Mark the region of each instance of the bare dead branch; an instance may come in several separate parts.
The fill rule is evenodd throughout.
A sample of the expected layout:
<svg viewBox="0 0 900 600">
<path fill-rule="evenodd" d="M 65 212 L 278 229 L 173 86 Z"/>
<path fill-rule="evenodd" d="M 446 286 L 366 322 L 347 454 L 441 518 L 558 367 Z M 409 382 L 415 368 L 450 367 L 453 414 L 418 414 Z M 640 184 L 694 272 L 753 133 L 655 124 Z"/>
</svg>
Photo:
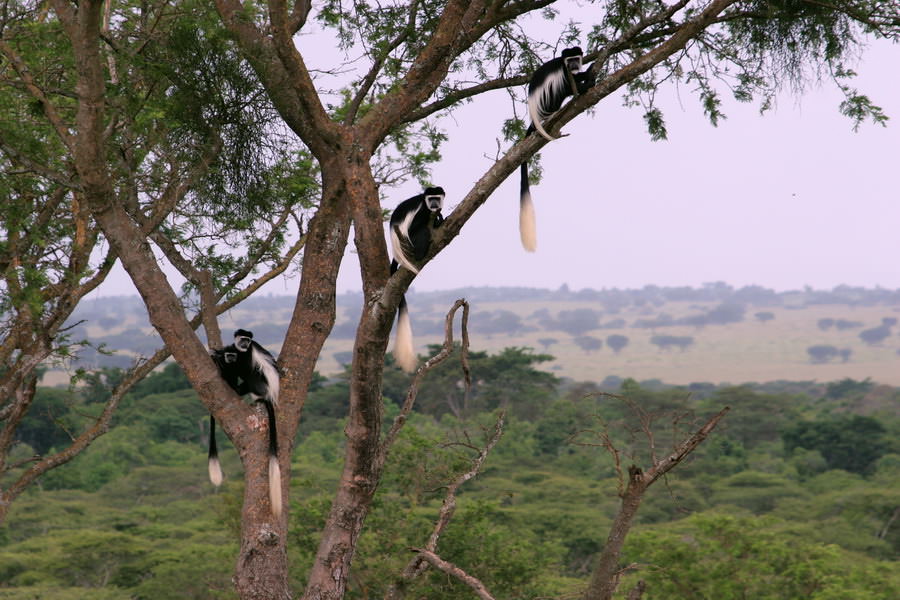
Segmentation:
<svg viewBox="0 0 900 600">
<path fill-rule="evenodd" d="M 456 510 L 456 494 L 459 487 L 476 476 L 480 471 L 488 455 L 497 443 L 502 435 L 505 416 L 505 412 L 501 412 L 496 422 L 490 438 L 483 448 L 479 449 L 477 457 L 472 461 L 470 469 L 460 475 L 449 485 L 437 519 L 425 547 L 425 551 L 435 552 L 441 535 L 449 524 Z M 426 564 L 424 557 L 417 555 L 407 565 L 400 576 L 405 580 L 409 581 L 420 575 L 424 571 Z M 390 600 L 394 598 L 393 591 L 400 586 L 393 586 L 387 597 Z"/>
<path fill-rule="evenodd" d="M 468 333 L 467 328 L 469 305 L 465 299 L 459 299 L 452 306 L 445 319 L 445 338 L 441 350 L 418 368 L 408 389 L 406 398 L 400 412 L 383 440 L 380 451 L 383 458 L 386 455 L 406 421 L 414 405 L 420 383 L 426 374 L 449 357 L 453 350 L 453 319 L 457 311 L 462 308 L 463 314 L 461 327 L 463 363 L 466 374 L 467 390 L 470 380 L 468 372 L 467 354 L 468 348 Z"/>
<path fill-rule="evenodd" d="M 643 476 L 646 486 L 648 486 L 658 479 L 677 465 L 701 443 L 705 440 L 712 431 L 731 408 L 726 406 L 710 419 L 697 431 L 686 440 L 679 445 L 673 452 L 663 459 L 655 463 Z"/>
<path fill-rule="evenodd" d="M 606 543 L 598 559 L 588 587 L 583 596 L 583 600 L 610 600 L 618 584 L 618 577 L 621 571 L 618 562 L 621 551 L 638 509 L 646 491 L 654 482 L 677 465 L 707 437 L 728 411 L 730 407 L 725 407 L 711 418 L 699 429 L 675 448 L 673 452 L 661 460 L 656 462 L 645 472 L 635 465 L 630 465 L 628 483 L 622 498 L 621 506 L 610 528 Z"/>
<path fill-rule="evenodd" d="M 462 569 L 451 563 L 442 559 L 433 552 L 423 549 L 419 549 L 413 548 L 412 550 L 418 553 L 422 558 L 430 563 L 436 568 L 458 579 L 467 585 L 474 591 L 477 596 L 483 600 L 494 600 L 494 598 L 488 591 L 482 582 L 475 577 L 468 574 Z"/>
</svg>

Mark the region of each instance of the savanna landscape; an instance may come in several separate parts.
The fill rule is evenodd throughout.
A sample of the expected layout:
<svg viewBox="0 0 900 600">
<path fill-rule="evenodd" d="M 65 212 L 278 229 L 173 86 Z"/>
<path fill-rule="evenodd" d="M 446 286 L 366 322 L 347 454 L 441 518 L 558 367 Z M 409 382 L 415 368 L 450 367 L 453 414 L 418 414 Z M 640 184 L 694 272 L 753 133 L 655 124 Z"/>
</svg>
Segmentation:
<svg viewBox="0 0 900 600">
<path fill-rule="evenodd" d="M 756 234 L 741 246 L 743 264 L 774 239 L 775 269 L 791 265 L 791 253 L 821 258 L 803 239 L 815 234 L 856 283 L 893 280 L 890 250 L 850 241 L 844 230 L 884 240 L 892 184 L 871 184 L 860 153 L 827 134 L 806 141 L 848 161 L 787 180 L 803 146 L 765 167 L 769 140 L 735 136 L 748 152 L 628 149 L 638 132 L 611 133 L 625 111 L 650 142 L 698 137 L 667 116 L 690 105 L 715 130 L 739 102 L 762 119 L 789 96 L 826 86 L 848 129 L 887 127 L 889 116 L 853 71 L 874 43 L 886 54 L 900 38 L 900 7 L 895 0 L 389 0 L 140 0 L 0 0 L 0 600 L 464 600 L 896 600 L 900 595 L 900 380 L 897 374 L 900 290 L 846 286 L 785 291 L 715 282 L 696 287 L 615 288 L 610 270 L 598 269 L 596 289 L 539 289 L 534 266 L 510 286 L 418 291 L 413 282 L 431 261 L 474 246 L 477 259 L 443 261 L 461 275 L 478 266 L 494 280 L 506 264 L 491 252 L 502 226 L 482 216 L 501 206 L 517 252 L 535 252 L 537 224 L 530 185 L 569 183 L 568 192 L 540 188 L 543 233 L 553 206 L 566 234 L 545 270 L 600 255 L 639 282 L 655 280 L 637 272 L 689 236 L 697 257 L 664 265 L 668 276 L 706 282 L 677 268 L 702 264 L 738 227 Z M 768 235 L 786 207 L 801 220 L 780 235 Z M 732 193 L 751 177 L 773 185 L 740 198 Z M 701 227 L 690 236 L 665 216 L 684 214 Z M 407 314 L 416 344 L 391 351 L 394 333 L 408 334 Z M 646 239 L 606 239 L 611 230 L 648 232 Z M 702 206 L 733 210 L 717 227 Z M 889 59 L 863 79 L 895 77 Z M 635 216 L 617 218 L 606 208 L 626 202 Z M 728 260 L 709 272 L 737 277 Z M 841 189 L 817 171 L 842 174 Z M 844 227 L 823 234 L 823 219 Z"/>
</svg>

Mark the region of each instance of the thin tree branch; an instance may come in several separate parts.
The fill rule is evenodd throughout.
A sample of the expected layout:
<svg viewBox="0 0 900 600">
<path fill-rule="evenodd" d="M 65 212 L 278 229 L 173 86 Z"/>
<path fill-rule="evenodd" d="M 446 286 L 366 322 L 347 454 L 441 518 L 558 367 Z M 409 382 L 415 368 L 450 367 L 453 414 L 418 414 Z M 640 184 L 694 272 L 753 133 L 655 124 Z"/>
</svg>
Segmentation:
<svg viewBox="0 0 900 600">
<path fill-rule="evenodd" d="M 418 368 L 408 389 L 405 401 L 397 417 L 382 442 L 380 451 L 382 456 L 386 455 L 406 421 L 414 405 L 418 391 L 419 384 L 428 372 L 446 360 L 453 353 L 453 319 L 457 311 L 463 308 L 462 333 L 463 341 L 462 345 L 463 361 L 467 355 L 468 347 L 468 336 L 467 325 L 469 305 L 465 299 L 458 299 L 450 309 L 445 319 L 445 338 L 441 350 Z M 466 375 L 467 389 L 470 384 L 470 379 L 467 366 L 464 362 Z"/>
<path fill-rule="evenodd" d="M 476 476 L 480 471 L 488 455 L 498 442 L 503 432 L 505 412 L 501 412 L 495 424 L 493 433 L 484 447 L 479 449 L 477 457 L 473 460 L 470 469 L 460 475 L 449 484 L 437 519 L 423 552 L 435 552 L 440 537 L 450 522 L 456 510 L 456 494 L 459 487 Z M 385 596 L 386 600 L 399 600 L 402 596 L 406 582 L 413 580 L 424 572 L 427 565 L 426 558 L 419 553 L 407 564 L 401 574 L 401 580 L 394 583 L 389 589 Z"/>
<path fill-rule="evenodd" d="M 348 108 L 347 114 L 344 120 L 344 126 L 352 125 L 357 115 L 360 106 L 376 80 L 382 66 L 391 53 L 403 43 L 415 29 L 415 21 L 418 5 L 418 0 L 412 0 L 409 10 L 409 19 L 405 28 L 387 46 L 374 60 L 369 72 L 365 76 Z"/>
<path fill-rule="evenodd" d="M 488 591 L 482 582 L 475 577 L 468 574 L 462 569 L 451 563 L 442 559 L 433 552 L 423 549 L 412 548 L 412 550 L 420 555 L 425 560 L 436 568 L 458 579 L 471 588 L 476 595 L 483 600 L 494 600 L 494 598 Z"/>
</svg>

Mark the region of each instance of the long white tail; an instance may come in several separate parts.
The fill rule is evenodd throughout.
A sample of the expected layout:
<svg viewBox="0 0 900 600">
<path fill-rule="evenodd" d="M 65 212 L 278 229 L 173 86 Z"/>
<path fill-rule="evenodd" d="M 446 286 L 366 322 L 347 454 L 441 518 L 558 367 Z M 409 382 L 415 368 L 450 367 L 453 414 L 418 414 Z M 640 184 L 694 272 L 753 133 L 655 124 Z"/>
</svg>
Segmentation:
<svg viewBox="0 0 900 600">
<path fill-rule="evenodd" d="M 408 308 L 404 296 L 401 300 L 398 310 L 397 328 L 393 353 L 396 361 L 401 368 L 407 372 L 412 372 L 416 365 L 416 359 L 413 346 L 413 337 Z"/>
<path fill-rule="evenodd" d="M 536 250 L 536 219 L 534 205 L 531 196 L 528 182 L 527 167 L 527 163 L 523 163 L 521 167 L 520 205 L 519 224 L 521 243 L 526 251 L 533 252 Z"/>
<path fill-rule="evenodd" d="M 268 469 L 270 503 L 272 508 L 272 512 L 275 517 L 280 517 L 282 510 L 282 495 L 280 467 L 278 461 L 277 456 L 270 455 Z"/>
<path fill-rule="evenodd" d="M 218 487 L 222 484 L 223 478 L 223 474 L 219 459 L 216 457 L 210 457 L 208 461 L 208 471 L 210 480 L 214 486 Z"/>
<path fill-rule="evenodd" d="M 208 471 L 210 480 L 216 487 L 220 486 L 223 480 L 223 474 L 218 456 L 215 431 L 216 429 L 215 419 L 210 413 L 209 451 L 208 452 Z"/>
</svg>

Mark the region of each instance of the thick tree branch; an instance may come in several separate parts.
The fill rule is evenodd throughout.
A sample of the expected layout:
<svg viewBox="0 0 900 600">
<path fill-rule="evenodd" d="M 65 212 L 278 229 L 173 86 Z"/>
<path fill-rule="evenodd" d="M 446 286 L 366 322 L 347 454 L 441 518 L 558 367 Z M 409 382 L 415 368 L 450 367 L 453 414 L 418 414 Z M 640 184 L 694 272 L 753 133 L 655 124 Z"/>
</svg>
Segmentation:
<svg viewBox="0 0 900 600">
<path fill-rule="evenodd" d="M 467 15 L 480 14 L 485 5 L 485 0 L 449 0 L 442 11 L 439 21 L 428 43 L 418 54 L 407 72 L 397 83 L 393 91 L 378 101 L 358 123 L 358 127 L 372 150 L 380 144 L 392 128 L 402 121 L 405 115 L 426 100 L 443 80 L 454 58 L 467 46 L 460 43 L 470 30 L 462 25 Z"/>
<path fill-rule="evenodd" d="M 415 32 L 416 19 L 418 4 L 418 0 L 412 0 L 409 9 L 409 18 L 406 26 L 374 59 L 369 71 L 363 79 L 356 93 L 347 110 L 347 115 L 343 121 L 345 126 L 351 126 L 356 118 L 360 106 L 376 80 L 384 63 L 391 53 L 407 40 L 411 32 Z"/>
<path fill-rule="evenodd" d="M 340 140 L 340 126 L 330 119 L 320 101 L 319 96 L 301 56 L 294 45 L 292 37 L 297 25 L 297 19 L 289 20 L 284 0 L 271 0 L 268 12 L 271 24 L 271 37 L 264 34 L 247 18 L 244 4 L 238 0 L 215 0 L 216 7 L 224 24 L 235 37 L 245 56 L 253 67 L 285 122 L 304 142 L 319 160 L 325 162 Z"/>
</svg>

